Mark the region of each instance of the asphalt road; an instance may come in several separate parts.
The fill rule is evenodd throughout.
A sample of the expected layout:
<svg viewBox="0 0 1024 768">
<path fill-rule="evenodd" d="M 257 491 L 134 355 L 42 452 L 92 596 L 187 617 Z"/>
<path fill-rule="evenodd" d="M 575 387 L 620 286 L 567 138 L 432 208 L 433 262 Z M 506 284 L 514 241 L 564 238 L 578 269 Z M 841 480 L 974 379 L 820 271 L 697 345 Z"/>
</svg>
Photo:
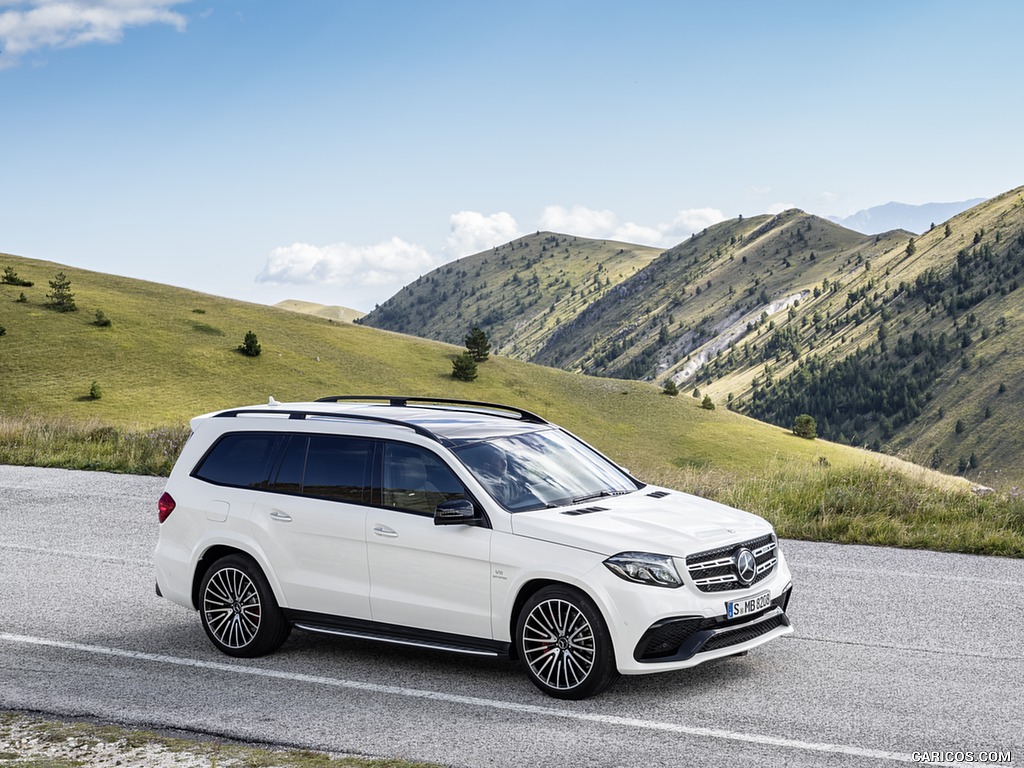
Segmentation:
<svg viewBox="0 0 1024 768">
<path fill-rule="evenodd" d="M 795 583 L 791 614 L 797 632 L 748 654 L 681 672 L 620 679 L 606 694 L 583 702 L 559 702 L 536 692 L 515 664 L 294 633 L 279 653 L 259 660 L 235 660 L 218 654 L 207 641 L 195 614 L 154 596 L 152 561 L 161 479 L 81 472 L 0 466 L 0 710 L 23 710 L 219 735 L 246 741 L 474 767 L 731 765 L 866 766 L 911 763 L 921 751 L 930 765 L 995 751 L 1024 762 L 1024 561 L 877 548 L 784 541 Z"/>
</svg>

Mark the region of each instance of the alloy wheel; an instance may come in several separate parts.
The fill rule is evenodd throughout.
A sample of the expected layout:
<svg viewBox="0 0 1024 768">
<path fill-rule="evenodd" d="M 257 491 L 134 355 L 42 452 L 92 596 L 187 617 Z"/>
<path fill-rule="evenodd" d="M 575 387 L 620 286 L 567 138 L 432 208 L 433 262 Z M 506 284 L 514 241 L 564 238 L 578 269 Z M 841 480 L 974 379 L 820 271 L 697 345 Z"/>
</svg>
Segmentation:
<svg viewBox="0 0 1024 768">
<path fill-rule="evenodd" d="M 579 607 L 563 599 L 548 599 L 536 605 L 527 616 L 523 627 L 522 644 L 526 662 L 539 681 L 553 689 L 567 690 L 577 687 L 586 681 L 594 667 L 596 654 L 596 641 L 592 626 Z"/>
<path fill-rule="evenodd" d="M 218 642 L 231 649 L 242 649 L 253 641 L 259 631 L 262 615 L 262 606 L 256 586 L 247 574 L 235 567 L 225 567 L 216 571 L 209 579 L 203 597 L 203 610 L 209 630 Z"/>
</svg>

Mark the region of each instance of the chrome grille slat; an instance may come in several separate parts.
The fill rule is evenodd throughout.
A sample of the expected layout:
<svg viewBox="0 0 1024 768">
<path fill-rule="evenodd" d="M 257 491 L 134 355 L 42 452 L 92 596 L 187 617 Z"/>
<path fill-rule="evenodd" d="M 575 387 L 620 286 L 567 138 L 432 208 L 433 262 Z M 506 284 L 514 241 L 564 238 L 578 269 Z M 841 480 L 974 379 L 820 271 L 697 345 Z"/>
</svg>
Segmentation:
<svg viewBox="0 0 1024 768">
<path fill-rule="evenodd" d="M 694 580 L 694 582 L 698 587 L 705 584 L 728 583 L 737 581 L 737 576 L 721 576 Z"/>
<path fill-rule="evenodd" d="M 707 570 L 713 568 L 730 566 L 734 563 L 732 557 L 728 557 L 710 561 L 707 561 L 692 565 L 688 564 L 688 570 L 692 573 L 697 570 Z"/>
<path fill-rule="evenodd" d="M 741 584 L 735 571 L 734 554 L 738 548 L 748 548 L 754 556 L 756 563 L 756 570 L 753 582 L 749 586 L 753 586 L 768 576 L 774 569 L 778 562 L 777 549 L 777 541 L 773 533 L 760 537 L 707 551 L 689 555 L 686 559 L 686 566 L 691 580 L 701 592 L 719 592 L 744 589 L 749 587 Z"/>
</svg>

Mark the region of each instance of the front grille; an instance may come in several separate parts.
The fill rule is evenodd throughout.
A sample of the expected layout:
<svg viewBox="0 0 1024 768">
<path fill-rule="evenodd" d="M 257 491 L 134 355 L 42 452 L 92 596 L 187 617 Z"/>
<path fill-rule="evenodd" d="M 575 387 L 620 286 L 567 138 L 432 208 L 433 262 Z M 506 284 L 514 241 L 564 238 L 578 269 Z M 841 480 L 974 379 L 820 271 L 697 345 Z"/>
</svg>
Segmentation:
<svg viewBox="0 0 1024 768">
<path fill-rule="evenodd" d="M 732 545 L 690 555 L 685 560 L 691 580 L 701 592 L 718 592 L 743 589 L 753 586 L 770 575 L 777 563 L 777 542 L 773 533 L 761 537 Z M 740 582 L 736 571 L 735 554 L 741 548 L 748 548 L 755 557 L 757 571 L 754 579 L 749 586 Z"/>
</svg>

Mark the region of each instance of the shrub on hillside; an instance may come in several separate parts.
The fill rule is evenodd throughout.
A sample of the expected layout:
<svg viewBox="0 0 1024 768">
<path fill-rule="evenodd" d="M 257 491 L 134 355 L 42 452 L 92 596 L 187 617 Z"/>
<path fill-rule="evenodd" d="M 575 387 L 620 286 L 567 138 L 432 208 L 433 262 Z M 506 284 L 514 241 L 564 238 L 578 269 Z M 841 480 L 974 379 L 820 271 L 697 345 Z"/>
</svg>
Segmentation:
<svg viewBox="0 0 1024 768">
<path fill-rule="evenodd" d="M 2 277 L 0 277 L 0 282 L 11 285 L 26 287 L 31 287 L 34 283 L 31 281 L 25 280 L 19 277 L 13 267 L 8 266 L 4 268 Z"/>
<path fill-rule="evenodd" d="M 261 355 L 261 346 L 255 333 L 250 330 L 245 335 L 242 345 L 237 348 L 244 356 L 255 357 Z"/>
<path fill-rule="evenodd" d="M 815 419 L 808 414 L 802 414 L 796 417 L 792 430 L 794 435 L 807 439 L 814 439 L 818 436 L 816 431 L 817 427 Z"/>
</svg>

